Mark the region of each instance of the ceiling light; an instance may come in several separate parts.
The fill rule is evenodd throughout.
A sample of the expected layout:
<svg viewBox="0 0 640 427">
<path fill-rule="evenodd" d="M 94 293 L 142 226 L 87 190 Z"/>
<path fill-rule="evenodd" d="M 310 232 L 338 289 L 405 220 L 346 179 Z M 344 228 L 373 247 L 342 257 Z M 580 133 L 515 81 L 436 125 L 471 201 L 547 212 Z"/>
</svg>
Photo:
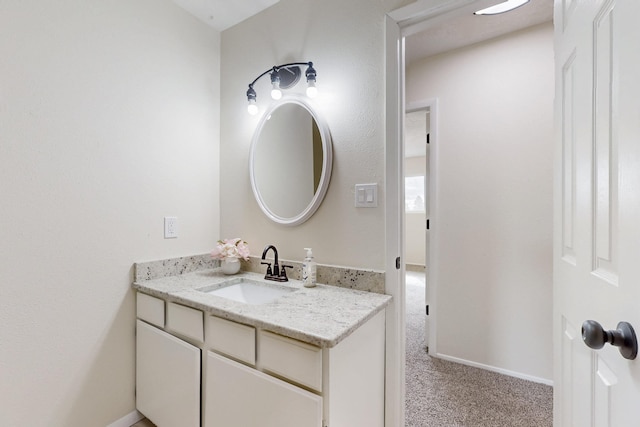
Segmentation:
<svg viewBox="0 0 640 427">
<path fill-rule="evenodd" d="M 529 2 L 529 0 L 508 0 L 503 2 L 487 8 L 478 11 L 473 14 L 477 15 L 492 15 L 504 13 L 515 9 Z"/>
</svg>

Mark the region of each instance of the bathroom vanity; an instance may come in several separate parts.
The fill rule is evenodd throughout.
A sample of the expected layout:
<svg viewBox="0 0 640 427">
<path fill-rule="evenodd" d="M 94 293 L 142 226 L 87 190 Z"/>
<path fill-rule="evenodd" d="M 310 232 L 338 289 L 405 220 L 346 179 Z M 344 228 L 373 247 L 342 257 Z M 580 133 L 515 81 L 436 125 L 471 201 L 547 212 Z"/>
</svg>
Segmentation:
<svg viewBox="0 0 640 427">
<path fill-rule="evenodd" d="M 226 427 L 382 427 L 384 423 L 385 311 L 391 296 L 319 284 L 316 288 L 304 288 L 298 280 L 281 283 L 267 281 L 254 272 L 225 277 L 218 269 L 205 268 L 184 274 L 147 280 L 137 279 L 133 286 L 137 293 L 136 347 L 136 408 L 159 427 L 185 426 Z"/>
</svg>

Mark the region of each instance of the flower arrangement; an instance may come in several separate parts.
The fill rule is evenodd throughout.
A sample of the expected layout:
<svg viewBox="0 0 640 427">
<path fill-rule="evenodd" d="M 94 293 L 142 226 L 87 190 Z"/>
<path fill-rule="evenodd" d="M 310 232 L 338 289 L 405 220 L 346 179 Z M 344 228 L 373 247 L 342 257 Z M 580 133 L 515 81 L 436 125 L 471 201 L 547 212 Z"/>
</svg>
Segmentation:
<svg viewBox="0 0 640 427">
<path fill-rule="evenodd" d="M 250 250 L 247 242 L 239 238 L 229 239 L 219 240 L 216 248 L 212 251 L 211 255 L 213 259 L 225 260 L 231 258 L 241 258 L 248 261 L 250 254 Z"/>
</svg>

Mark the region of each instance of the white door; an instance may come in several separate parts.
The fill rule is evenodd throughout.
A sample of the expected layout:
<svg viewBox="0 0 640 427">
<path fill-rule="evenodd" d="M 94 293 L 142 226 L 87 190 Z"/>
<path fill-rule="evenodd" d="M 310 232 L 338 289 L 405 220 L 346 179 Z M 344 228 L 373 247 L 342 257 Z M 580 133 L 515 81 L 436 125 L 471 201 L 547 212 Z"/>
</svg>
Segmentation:
<svg viewBox="0 0 640 427">
<path fill-rule="evenodd" d="M 200 426 L 200 394 L 201 356 L 200 349 L 138 319 L 136 325 L 136 408 L 156 425 L 163 427 L 195 427 Z"/>
<path fill-rule="evenodd" d="M 554 217 L 554 347 L 555 383 L 554 426 L 639 426 L 640 421 L 640 360 L 626 360 L 617 348 L 607 344 L 599 350 L 588 349 L 582 338 L 582 323 L 589 319 L 597 321 L 607 330 L 616 329 L 618 322 L 625 321 L 640 329 L 640 47 L 640 0 L 555 0 L 556 110 L 557 136 Z"/>
<path fill-rule="evenodd" d="M 429 269 L 429 209 L 430 193 L 428 185 L 429 181 L 429 157 L 430 153 L 429 142 L 431 106 L 430 101 L 407 106 L 404 124 L 405 178 L 405 255 L 407 264 L 419 265 L 423 264 Z M 429 307 L 428 277 L 427 273 L 423 271 L 424 295 L 424 304 Z M 429 347 L 429 318 L 428 309 L 425 318 L 425 345 Z"/>
<path fill-rule="evenodd" d="M 431 120 L 434 100 L 412 104 L 406 107 L 404 133 L 405 131 L 405 228 L 406 262 L 420 265 L 424 262 L 426 269 L 423 273 L 424 289 L 424 301 L 426 308 L 424 335 L 425 345 L 428 350 L 430 339 L 430 297 L 429 283 L 430 247 L 430 204 L 431 200 L 430 157 L 430 146 Z M 418 196 L 419 202 L 415 201 Z M 425 234 L 420 236 L 420 232 Z"/>
<path fill-rule="evenodd" d="M 430 341 L 430 306 L 431 302 L 429 297 L 430 295 L 430 289 L 429 276 L 428 272 L 431 264 L 430 259 L 430 234 L 431 222 L 430 217 L 431 208 L 430 203 L 431 199 L 430 184 L 430 131 L 430 114 L 426 114 L 427 128 L 427 139 L 425 159 L 425 196 L 424 200 L 425 206 L 425 216 L 426 220 L 425 229 L 425 258 L 424 256 L 426 272 L 424 272 L 425 290 L 425 302 L 426 310 L 424 338 L 427 349 L 428 352 Z"/>
</svg>

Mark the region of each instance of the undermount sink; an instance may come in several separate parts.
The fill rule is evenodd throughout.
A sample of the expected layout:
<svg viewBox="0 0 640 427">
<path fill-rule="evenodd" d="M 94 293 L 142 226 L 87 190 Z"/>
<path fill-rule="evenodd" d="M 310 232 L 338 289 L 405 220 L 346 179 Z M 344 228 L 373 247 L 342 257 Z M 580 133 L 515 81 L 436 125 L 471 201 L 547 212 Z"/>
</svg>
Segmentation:
<svg viewBox="0 0 640 427">
<path fill-rule="evenodd" d="M 199 291 L 239 302 L 256 305 L 268 303 L 273 301 L 296 290 L 296 289 L 259 282 L 242 278 L 237 279 L 233 279 L 221 287 L 217 287 L 213 289 L 207 288 L 200 289 Z"/>
</svg>

